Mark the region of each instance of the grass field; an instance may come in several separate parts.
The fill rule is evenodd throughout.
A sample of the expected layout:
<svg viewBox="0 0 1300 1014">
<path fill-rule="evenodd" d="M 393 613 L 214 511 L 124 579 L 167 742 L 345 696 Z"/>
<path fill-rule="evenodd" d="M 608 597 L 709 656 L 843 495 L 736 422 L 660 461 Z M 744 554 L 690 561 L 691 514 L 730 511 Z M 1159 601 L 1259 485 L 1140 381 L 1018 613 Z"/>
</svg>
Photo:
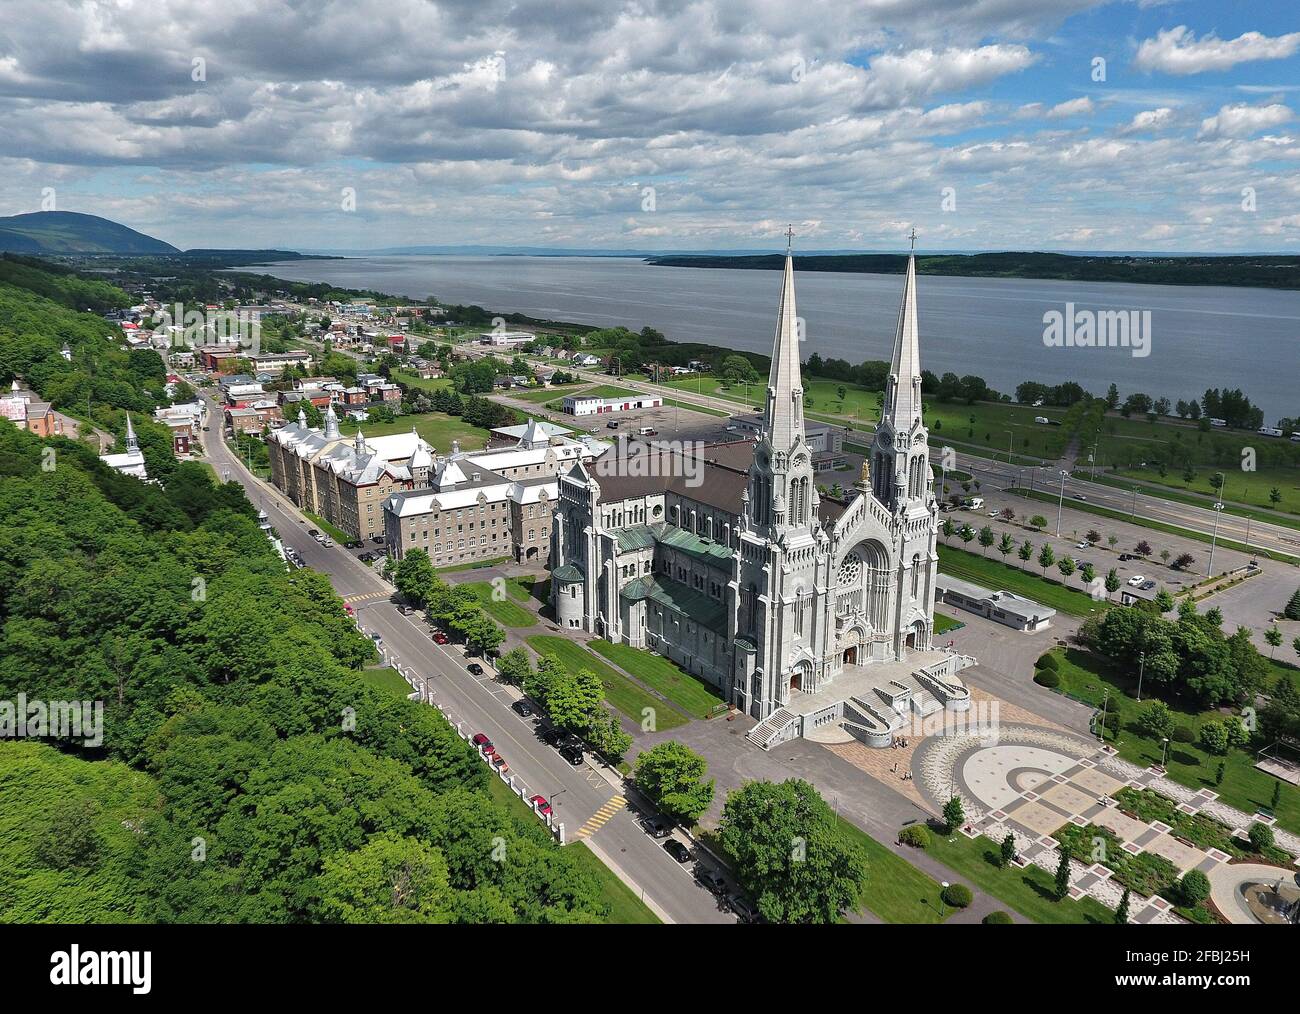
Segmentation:
<svg viewBox="0 0 1300 1014">
<path fill-rule="evenodd" d="M 1006 590 L 1024 596 L 1073 616 L 1085 617 L 1105 608 L 1105 603 L 1094 602 L 1088 594 L 1061 585 L 998 559 L 984 556 L 942 543 L 938 546 L 940 571 L 960 579 L 970 581 L 992 590 Z"/>
<path fill-rule="evenodd" d="M 939 635 L 964 626 L 964 622 L 950 617 L 939 612 L 935 612 L 934 617 L 934 627 L 933 634 Z"/>
<path fill-rule="evenodd" d="M 1054 878 L 1051 873 L 1034 866 L 1001 868 L 990 860 L 999 854 L 999 844 L 983 836 L 972 840 L 958 833 L 949 836 L 933 834 L 928 854 L 1036 923 L 1057 923 L 1111 924 L 1113 913 L 1093 898 L 1056 900 L 1053 894 Z"/>
<path fill-rule="evenodd" d="M 342 544 L 352 540 L 354 538 L 317 515 L 304 511 L 304 515 L 315 525 L 338 544 Z"/>
<path fill-rule="evenodd" d="M 1116 475 L 1098 473 L 1095 477 L 1080 470 L 1075 473 L 1079 477 L 1131 492 L 1136 484 L 1140 495 L 1149 495 L 1180 503 L 1207 508 L 1211 507 L 1215 501 L 1212 489 L 1198 490 L 1194 487 L 1168 485 L 1172 480 L 1172 476 L 1162 480 L 1157 472 L 1146 473 L 1142 470 L 1132 469 Z M 1226 512 L 1241 517 L 1300 530 L 1300 517 L 1263 506 L 1257 507 L 1245 506 L 1230 497 L 1224 501 Z M 1133 483 L 1125 480 L 1125 475 L 1159 485 L 1152 487 Z M 1231 492 L 1225 481 L 1225 495 Z"/>
<path fill-rule="evenodd" d="M 613 707 L 637 723 L 642 723 L 647 708 L 655 715 L 656 728 L 661 731 L 686 724 L 687 718 L 653 696 L 622 674 L 614 670 L 599 657 L 568 638 L 545 635 L 534 635 L 526 638 L 527 642 L 539 656 L 554 655 L 571 673 L 586 669 L 592 671 L 605 686 L 606 698 Z"/>
<path fill-rule="evenodd" d="M 433 379 L 422 379 L 412 371 L 398 368 L 394 373 L 394 379 L 411 388 L 425 391 L 430 393 L 440 390 L 449 389 L 452 385 L 452 380 L 446 377 Z"/>
<path fill-rule="evenodd" d="M 518 605 L 509 599 L 509 586 L 507 585 L 507 598 L 500 600 L 495 599 L 493 586 L 487 582 L 474 582 L 461 585 L 471 593 L 489 615 L 505 626 L 518 629 L 534 626 L 537 622 L 537 616 L 529 610 Z"/>
<path fill-rule="evenodd" d="M 1054 651 L 1058 659 L 1059 689 L 1100 709 L 1108 690 L 1107 710 L 1119 712 L 1121 726 L 1117 736 L 1108 733 L 1108 739 L 1123 758 L 1144 767 L 1160 763 L 1165 755 L 1163 743 L 1140 735 L 1134 725 L 1153 688 L 1149 684 L 1144 687 L 1144 702 L 1136 701 L 1136 674 L 1120 670 L 1096 655 L 1075 649 Z M 1205 752 L 1197 743 L 1169 742 L 1166 767 L 1170 778 L 1193 789 L 1209 788 L 1217 792 L 1224 803 L 1250 814 L 1268 806 L 1278 779 L 1255 768 L 1253 751 L 1232 748 L 1222 757 Z M 1283 782 L 1276 818 L 1280 826 L 1300 834 L 1300 789 Z M 1167 700 L 1177 725 L 1187 726 L 1196 737 L 1202 724 L 1225 717 L 1215 710 L 1197 711 L 1175 700 Z M 1219 762 L 1226 766 L 1222 785 L 1214 784 Z"/>
<path fill-rule="evenodd" d="M 598 883 L 602 899 L 609 907 L 607 924 L 660 924 L 654 913 L 581 841 L 565 846 L 566 854 L 572 857 L 578 868 L 589 875 Z M 527 805 L 504 783 L 496 776 L 488 779 L 488 795 L 519 820 L 534 822 L 539 821 Z"/>
<path fill-rule="evenodd" d="M 714 689 L 659 655 L 633 648 L 627 645 L 598 640 L 590 644 L 594 650 L 654 690 L 662 694 L 681 709 L 697 718 L 707 718 L 715 706 L 723 703 L 722 698 Z"/>
<path fill-rule="evenodd" d="M 522 391 L 512 390 L 505 393 L 511 398 L 541 404 L 586 390 L 591 385 L 585 384 L 573 384 Z"/>
<path fill-rule="evenodd" d="M 840 817 L 839 824 L 842 832 L 865 851 L 868 861 L 867 881 L 859 899 L 861 908 L 867 909 L 888 923 L 903 924 L 934 924 L 940 922 L 940 884 L 932 878 L 846 820 Z M 946 909 L 945 918 L 956 911 L 950 907 Z"/>
<path fill-rule="evenodd" d="M 490 568 L 513 560 L 510 555 L 438 568 L 437 573 L 456 572 Z"/>
<path fill-rule="evenodd" d="M 393 668 L 384 667 L 380 668 L 372 668 L 360 670 L 357 674 L 366 684 L 378 690 L 404 698 L 412 692 L 411 686 Z"/>
<path fill-rule="evenodd" d="M 450 453 L 452 440 L 458 441 L 462 450 L 477 450 L 485 447 L 490 436 L 489 430 L 469 425 L 458 418 L 441 413 L 428 413 L 402 416 L 389 423 L 364 422 L 359 425 L 365 437 L 374 437 L 409 432 L 414 428 L 424 440 L 443 454 Z M 345 435 L 355 434 L 359 426 L 353 419 L 340 420 L 340 432 Z"/>
</svg>

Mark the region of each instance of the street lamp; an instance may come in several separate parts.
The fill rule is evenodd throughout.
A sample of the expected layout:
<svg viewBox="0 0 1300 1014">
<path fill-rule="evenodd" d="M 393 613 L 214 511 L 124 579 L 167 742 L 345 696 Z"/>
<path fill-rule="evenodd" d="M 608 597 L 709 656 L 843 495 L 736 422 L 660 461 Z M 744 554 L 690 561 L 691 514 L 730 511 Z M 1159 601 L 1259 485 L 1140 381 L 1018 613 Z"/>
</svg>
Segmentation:
<svg viewBox="0 0 1300 1014">
<path fill-rule="evenodd" d="M 1225 506 L 1223 502 L 1217 501 L 1214 505 L 1215 516 L 1210 553 L 1207 569 L 1207 577 L 1212 577 L 1213 573 L 1213 559 L 1217 536 L 1217 530 L 1219 522 L 1219 517 Z"/>
<path fill-rule="evenodd" d="M 1104 743 L 1105 738 L 1106 720 L 1108 708 L 1108 701 L 1109 691 L 1108 688 L 1104 691 L 1103 706 L 1103 711 L 1101 721 L 1099 725 L 1099 739 Z"/>
<path fill-rule="evenodd" d="M 1064 482 L 1068 474 L 1066 470 L 1060 470 L 1060 487 L 1058 499 L 1058 516 L 1056 530 L 1056 537 L 1060 538 L 1061 519 L 1062 515 Z"/>
<path fill-rule="evenodd" d="M 1165 768 L 1167 764 L 1167 750 L 1169 742 L 1169 737 L 1162 737 L 1163 746 L 1162 753 L 1162 760 L 1161 767 Z"/>
<path fill-rule="evenodd" d="M 1140 668 L 1136 699 L 1139 703 L 1141 700 L 1141 692 L 1144 669 L 1145 653 L 1143 650 L 1140 654 Z"/>
<path fill-rule="evenodd" d="M 941 888 L 942 888 L 940 897 L 941 903 L 940 915 L 941 921 L 944 916 L 946 911 L 944 907 L 945 904 L 944 899 L 944 893 L 950 885 L 947 881 L 941 882 Z"/>
<path fill-rule="evenodd" d="M 1014 432 L 1009 430 L 1002 431 L 1009 435 L 1008 458 L 1008 465 L 1010 470 L 1012 464 L 1013 456 Z"/>
</svg>

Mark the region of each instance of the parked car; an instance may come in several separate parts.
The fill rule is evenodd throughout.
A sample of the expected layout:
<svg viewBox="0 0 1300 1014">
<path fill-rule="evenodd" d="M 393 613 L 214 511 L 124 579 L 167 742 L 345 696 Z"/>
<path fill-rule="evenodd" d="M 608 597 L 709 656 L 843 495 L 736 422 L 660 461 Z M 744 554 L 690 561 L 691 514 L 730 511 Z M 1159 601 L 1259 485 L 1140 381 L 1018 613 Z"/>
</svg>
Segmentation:
<svg viewBox="0 0 1300 1014">
<path fill-rule="evenodd" d="M 513 710 L 522 717 L 527 718 L 532 717 L 533 711 L 531 703 L 525 699 L 520 699 L 512 704 Z"/>
<path fill-rule="evenodd" d="M 385 537 L 381 535 L 377 535 L 372 537 L 371 541 L 376 544 L 382 545 L 385 541 Z"/>
<path fill-rule="evenodd" d="M 660 815 L 655 814 L 644 816 L 641 821 L 642 828 L 654 838 L 659 839 L 665 838 L 670 834 L 671 828 L 668 822 Z"/>
<path fill-rule="evenodd" d="M 1075 544 L 1075 548 L 1079 550 L 1085 550 L 1090 548 L 1090 543 L 1085 541 L 1081 541 Z"/>
<path fill-rule="evenodd" d="M 701 866 L 697 866 L 695 873 L 696 880 L 712 893 L 719 895 L 724 894 L 727 888 L 726 881 L 717 871 Z"/>
<path fill-rule="evenodd" d="M 321 545 L 325 548 L 332 548 L 334 545 L 334 543 L 330 537 L 326 536 L 321 539 Z"/>
<path fill-rule="evenodd" d="M 314 538 L 318 538 L 320 534 L 318 530 L 310 527 L 307 531 L 308 535 Z"/>
<path fill-rule="evenodd" d="M 503 757 L 494 752 L 489 759 L 490 764 L 493 769 L 502 774 L 508 773 L 510 769 L 508 764 Z"/>
<path fill-rule="evenodd" d="M 1140 586 L 1140 590 L 1148 591 L 1156 587 L 1156 582 L 1153 580 L 1147 580 Z"/>
<path fill-rule="evenodd" d="M 1140 587 L 1147 579 L 1142 575 L 1134 575 L 1128 579 L 1126 583 L 1130 586 L 1135 587 Z"/>
<path fill-rule="evenodd" d="M 755 923 L 760 922 L 761 918 L 756 908 L 743 896 L 737 894 L 728 896 L 727 901 L 732 910 L 739 918 L 742 923 Z"/>
<path fill-rule="evenodd" d="M 477 676 L 483 675 L 484 671 L 483 667 L 477 663 L 472 662 L 467 665 L 467 671 L 471 674 Z"/>
<path fill-rule="evenodd" d="M 572 743 L 568 743 L 560 747 L 560 755 L 572 766 L 576 767 L 581 765 L 584 760 L 584 752 L 581 746 Z"/>
<path fill-rule="evenodd" d="M 663 845 L 664 850 L 679 864 L 685 864 L 691 861 L 691 854 L 689 848 L 675 838 L 668 838 Z"/>
<path fill-rule="evenodd" d="M 608 429 L 618 429 L 620 425 L 619 420 L 611 420 L 606 424 Z"/>
<path fill-rule="evenodd" d="M 446 633 L 440 630 L 434 632 L 432 635 L 433 642 L 442 645 L 449 643 L 449 639 Z"/>
<path fill-rule="evenodd" d="M 537 812 L 544 817 L 552 815 L 552 807 L 548 800 L 543 795 L 533 795 L 528 802 L 536 804 Z"/>
<path fill-rule="evenodd" d="M 539 734 L 539 738 L 545 745 L 553 747 L 558 747 L 564 739 L 564 734 L 558 729 L 552 726 L 542 730 Z"/>
<path fill-rule="evenodd" d="M 473 746 L 490 756 L 495 754 L 495 748 L 490 739 L 484 732 L 478 732 L 472 737 L 471 742 Z"/>
<path fill-rule="evenodd" d="M 1118 560 L 1123 562 L 1138 558 L 1134 554 L 1126 553 L 1122 553 L 1118 555 Z"/>
<path fill-rule="evenodd" d="M 365 544 L 359 540 L 353 540 L 345 543 L 345 548 L 352 549 L 361 549 Z"/>
<path fill-rule="evenodd" d="M 402 615 L 411 615 L 417 611 L 415 607 L 407 604 L 403 604 L 398 607 Z"/>
</svg>

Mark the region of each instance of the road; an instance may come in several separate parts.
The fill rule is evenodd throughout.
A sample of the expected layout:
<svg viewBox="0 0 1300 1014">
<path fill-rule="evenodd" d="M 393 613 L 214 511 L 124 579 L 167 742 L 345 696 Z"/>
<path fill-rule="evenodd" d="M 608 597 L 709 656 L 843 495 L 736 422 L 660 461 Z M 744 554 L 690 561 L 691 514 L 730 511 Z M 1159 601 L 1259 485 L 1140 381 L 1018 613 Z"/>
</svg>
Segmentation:
<svg viewBox="0 0 1300 1014">
<path fill-rule="evenodd" d="M 208 458 L 221 477 L 241 482 L 252 502 L 264 511 L 286 545 L 297 549 L 307 566 L 327 575 L 339 595 L 352 604 L 364 632 L 379 634 L 389 658 L 428 686 L 433 700 L 456 726 L 469 735 L 484 731 L 509 764 L 517 786 L 552 800 L 556 822 L 564 823 L 566 842 L 586 839 L 601 858 L 610 860 L 629 884 L 664 921 L 691 923 L 735 923 L 733 914 L 719 907 L 718 900 L 694 880 L 691 864 L 680 866 L 640 826 L 616 776 L 586 763 L 575 769 L 537 738 L 538 720 L 521 718 L 509 705 L 518 695 L 486 678 L 476 678 L 466 671 L 466 657 L 458 646 L 433 644 L 431 630 L 418 614 L 405 617 L 389 599 L 393 589 L 380 575 L 341 547 L 324 548 L 307 535 L 307 520 L 273 488 L 249 476 L 214 430 L 203 441 Z M 214 420 L 221 417 L 212 405 Z"/>
</svg>

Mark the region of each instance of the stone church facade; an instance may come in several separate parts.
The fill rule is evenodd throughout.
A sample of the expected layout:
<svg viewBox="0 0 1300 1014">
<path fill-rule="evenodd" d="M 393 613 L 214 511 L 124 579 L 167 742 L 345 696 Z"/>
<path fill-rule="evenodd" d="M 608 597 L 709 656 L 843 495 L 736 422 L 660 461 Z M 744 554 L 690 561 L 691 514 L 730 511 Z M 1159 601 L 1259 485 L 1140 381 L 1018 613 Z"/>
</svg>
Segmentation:
<svg viewBox="0 0 1300 1014">
<path fill-rule="evenodd" d="M 969 707 L 969 694 L 955 674 L 972 660 L 933 647 L 938 515 L 922 411 L 915 261 L 909 258 L 882 415 L 859 480 L 842 500 L 819 495 L 806 430 L 792 259 L 787 251 L 762 429 L 757 440 L 692 448 L 621 445 L 561 477 L 552 534 L 552 601 L 560 625 L 658 652 L 717 687 L 725 700 L 761 722 L 749 735 L 764 747 L 828 727 L 873 745 L 887 745 L 908 718 Z"/>
</svg>

